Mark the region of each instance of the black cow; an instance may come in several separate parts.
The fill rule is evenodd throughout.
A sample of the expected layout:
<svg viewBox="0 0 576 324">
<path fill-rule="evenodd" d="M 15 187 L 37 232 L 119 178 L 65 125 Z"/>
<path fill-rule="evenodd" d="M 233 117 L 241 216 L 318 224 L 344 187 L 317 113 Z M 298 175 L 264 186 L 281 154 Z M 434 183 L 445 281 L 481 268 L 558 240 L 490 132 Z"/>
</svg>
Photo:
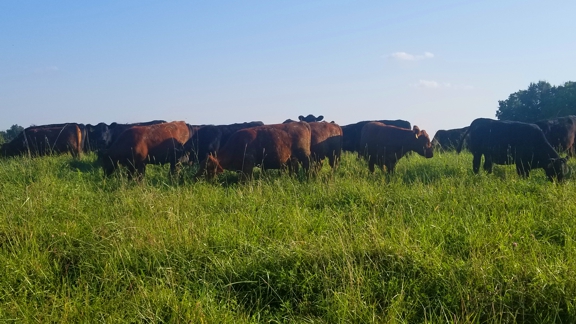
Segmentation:
<svg viewBox="0 0 576 324">
<path fill-rule="evenodd" d="M 438 130 L 433 138 L 432 143 L 436 150 L 446 150 L 444 151 L 452 150 L 456 150 L 457 147 L 461 140 L 463 135 L 465 134 L 468 129 L 468 126 L 463 128 L 452 129 L 446 130 Z"/>
<path fill-rule="evenodd" d="M 309 123 L 312 122 L 319 122 L 323 120 L 325 118 L 321 115 L 320 115 L 317 117 L 311 114 L 310 114 L 305 117 L 301 115 L 298 117 L 299 121 L 304 121 Z M 288 119 L 283 122 L 284 123 L 295 122 L 297 121 L 290 119 Z"/>
<path fill-rule="evenodd" d="M 154 121 L 125 124 L 119 124 L 115 122 L 109 125 L 101 122 L 94 126 L 89 124 L 85 126 L 88 140 L 87 145 L 89 151 L 99 151 L 108 148 L 118 138 L 120 134 L 133 126 L 147 126 L 165 123 L 167 122 L 163 120 L 152 120 Z"/>
<path fill-rule="evenodd" d="M 239 123 L 225 125 L 206 125 L 199 127 L 185 144 L 184 149 L 185 152 L 190 155 L 190 162 L 194 163 L 204 160 L 210 153 L 215 154 L 220 148 L 224 146 L 232 134 L 239 130 L 252 127 L 265 125 L 260 121 Z"/>
<path fill-rule="evenodd" d="M 511 121 L 500 121 L 483 118 L 478 118 L 473 121 L 464 136 L 469 135 L 468 143 L 469 149 L 473 155 L 473 172 L 478 174 L 482 155 L 485 159 L 483 167 L 488 173 L 492 172 L 493 163 L 498 164 L 516 164 L 517 173 L 527 178 L 531 169 L 538 168 L 543 168 L 547 176 L 551 181 L 555 176 L 561 182 L 567 171 L 567 158 L 561 158 L 546 139 L 543 132 L 537 125 L 533 124 Z M 463 141 L 462 139 L 457 148 L 457 153 L 461 151 Z"/>
<path fill-rule="evenodd" d="M 575 152 L 574 144 L 576 136 L 576 116 L 571 115 L 569 116 L 561 117 L 534 122 L 541 128 L 549 142 L 553 147 L 561 151 L 567 151 L 570 156 L 574 156 Z"/>
<path fill-rule="evenodd" d="M 360 145 L 361 133 L 363 126 L 372 121 L 361 121 L 353 124 L 342 126 L 343 136 L 343 140 L 342 149 L 345 151 L 356 152 L 360 153 Z M 411 129 L 411 125 L 408 121 L 402 120 L 375 120 L 375 121 L 391 126 L 395 126 L 400 128 Z"/>
</svg>

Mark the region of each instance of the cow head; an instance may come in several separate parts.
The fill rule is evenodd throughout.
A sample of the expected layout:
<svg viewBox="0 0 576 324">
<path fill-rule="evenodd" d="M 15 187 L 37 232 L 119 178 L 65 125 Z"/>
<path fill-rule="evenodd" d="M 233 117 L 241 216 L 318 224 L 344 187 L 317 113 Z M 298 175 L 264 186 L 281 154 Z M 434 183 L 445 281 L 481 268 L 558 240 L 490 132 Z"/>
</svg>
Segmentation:
<svg viewBox="0 0 576 324">
<path fill-rule="evenodd" d="M 418 126 L 415 125 L 413 128 L 413 132 L 415 136 L 416 140 L 416 146 L 414 150 L 419 154 L 427 158 L 433 158 L 433 147 L 430 140 L 429 136 L 425 130 L 420 130 Z"/>
<path fill-rule="evenodd" d="M 568 156 L 565 158 L 551 158 L 549 162 L 544 169 L 547 176 L 550 181 L 552 181 L 555 176 L 559 182 L 563 180 L 563 178 L 567 175 L 568 171 L 567 162 Z"/>
<path fill-rule="evenodd" d="M 198 179 L 204 175 L 208 180 L 212 180 L 218 174 L 222 173 L 224 170 L 218 161 L 214 156 L 210 154 L 207 158 L 200 163 L 200 166 L 194 178 Z"/>
<path fill-rule="evenodd" d="M 310 114 L 305 117 L 301 115 L 298 117 L 300 121 L 311 122 L 317 122 L 322 121 L 324 117 L 321 115 L 317 117 L 311 114 Z"/>
</svg>

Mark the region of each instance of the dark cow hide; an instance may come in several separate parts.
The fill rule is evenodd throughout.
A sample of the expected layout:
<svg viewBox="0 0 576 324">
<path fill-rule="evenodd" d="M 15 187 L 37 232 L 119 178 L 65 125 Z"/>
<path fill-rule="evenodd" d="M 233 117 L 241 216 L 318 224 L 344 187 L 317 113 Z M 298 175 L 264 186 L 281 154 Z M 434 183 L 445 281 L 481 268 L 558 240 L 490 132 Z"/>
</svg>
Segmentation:
<svg viewBox="0 0 576 324">
<path fill-rule="evenodd" d="M 343 144 L 342 149 L 346 151 L 355 152 L 360 152 L 360 142 L 362 127 L 372 121 L 361 121 L 353 124 L 342 126 L 343 136 Z M 403 120 L 378 120 L 375 122 L 379 122 L 391 126 L 395 126 L 401 128 L 410 129 L 411 127 L 410 122 Z"/>
<path fill-rule="evenodd" d="M 226 125 L 206 125 L 199 127 L 185 144 L 184 147 L 185 152 L 189 154 L 191 162 L 198 162 L 205 159 L 210 154 L 215 154 L 219 149 L 225 145 L 232 134 L 241 129 L 265 125 L 259 121 L 254 121 L 252 122 L 238 123 Z"/>
<path fill-rule="evenodd" d="M 309 124 L 311 128 L 311 144 L 310 148 L 311 154 L 311 159 L 315 173 L 321 169 L 323 160 L 328 158 L 330 166 L 335 169 L 337 164 L 340 159 L 342 147 L 342 130 L 340 126 L 334 123 L 320 122 L 310 122 Z"/>
<path fill-rule="evenodd" d="M 294 123 L 267 125 L 242 129 L 234 133 L 223 147 L 214 155 L 210 155 L 200 163 L 200 167 L 196 175 L 197 178 L 204 175 L 209 179 L 226 170 L 236 171 L 240 172 L 243 180 L 251 178 L 254 166 L 260 166 L 264 169 L 282 169 L 287 168 L 296 169 L 297 163 L 301 163 L 305 170 L 309 171 L 309 166 L 311 135 L 311 129 L 309 123 L 299 122 Z"/>
<path fill-rule="evenodd" d="M 438 130 L 435 135 L 432 141 L 433 146 L 437 150 L 442 150 L 446 151 L 455 150 L 462 139 L 462 137 L 468 129 L 468 126 L 463 128 L 452 129 L 446 130 Z"/>
<path fill-rule="evenodd" d="M 467 132 L 469 134 L 468 145 L 469 149 L 473 155 L 473 170 L 475 174 L 479 172 L 482 155 L 484 155 L 484 168 L 488 173 L 492 172 L 493 164 L 515 164 L 517 172 L 520 176 L 528 177 L 531 170 L 537 168 L 543 168 L 549 180 L 556 178 L 561 181 L 567 172 L 567 158 L 561 158 L 549 143 L 541 129 L 537 125 L 512 121 L 500 121 L 483 118 L 477 118 L 471 124 Z M 457 151 L 462 151 L 460 142 Z"/>
<path fill-rule="evenodd" d="M 57 126 L 51 127 L 47 126 L 32 126 L 25 129 L 15 138 L 11 142 L 3 144 L 0 149 L 1 154 L 8 157 L 25 154 L 32 156 L 41 156 L 56 153 L 65 153 L 70 152 L 73 157 L 80 157 L 82 150 L 82 133 L 78 124 L 70 123 L 72 124 L 61 124 L 64 126 Z"/>
<path fill-rule="evenodd" d="M 137 174 L 144 175 L 147 164 L 159 164 L 170 163 L 170 169 L 173 173 L 176 167 L 176 163 L 181 161 L 183 145 L 189 138 L 189 129 L 185 122 L 181 121 L 157 124 L 148 126 L 134 126 L 124 131 L 112 145 L 107 149 L 99 151 L 98 159 L 103 168 L 105 175 L 109 175 L 113 173 L 118 164 L 126 166 L 131 176 Z"/>
<path fill-rule="evenodd" d="M 574 144 L 576 136 L 576 116 L 571 115 L 569 116 L 561 117 L 538 121 L 534 123 L 541 128 L 546 138 L 553 147 L 560 151 L 566 151 L 570 156 L 574 156 L 575 152 Z"/>
<path fill-rule="evenodd" d="M 109 125 L 100 122 L 96 125 L 86 124 L 87 139 L 87 150 L 92 151 L 99 151 L 107 148 L 118 139 L 121 133 L 134 126 L 147 126 L 165 123 L 167 122 L 163 120 L 152 120 L 154 121 L 125 124 L 121 124 L 114 122 Z"/>
<path fill-rule="evenodd" d="M 362 128 L 360 144 L 362 148 L 362 154 L 368 160 L 370 172 L 374 172 L 374 166 L 377 165 L 381 168 L 386 167 L 388 173 L 393 173 L 398 160 L 408 152 L 413 151 L 424 157 L 429 158 L 433 158 L 433 151 L 430 139 L 426 131 L 419 129 L 416 125 L 412 130 L 393 126 L 389 126 L 379 122 L 369 122 Z"/>
</svg>

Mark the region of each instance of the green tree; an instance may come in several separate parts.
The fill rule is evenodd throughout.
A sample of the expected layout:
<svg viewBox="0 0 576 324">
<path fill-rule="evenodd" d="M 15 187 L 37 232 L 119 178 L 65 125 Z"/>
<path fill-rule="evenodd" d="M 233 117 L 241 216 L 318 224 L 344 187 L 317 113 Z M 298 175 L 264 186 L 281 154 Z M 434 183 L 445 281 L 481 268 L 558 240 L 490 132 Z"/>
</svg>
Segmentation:
<svg viewBox="0 0 576 324">
<path fill-rule="evenodd" d="M 6 142 L 5 139 L 5 132 L 1 131 L 0 132 L 0 145 Z"/>
<path fill-rule="evenodd" d="M 508 99 L 499 101 L 499 108 L 496 113 L 496 117 L 501 120 L 513 120 L 527 122 L 532 122 L 543 118 L 544 112 L 549 104 L 548 100 L 552 97 L 553 88 L 547 81 L 540 81 L 537 83 L 531 83 L 527 90 L 521 90 L 510 95 Z"/>
<path fill-rule="evenodd" d="M 8 142 L 17 137 L 24 129 L 23 127 L 16 124 L 14 124 L 2 134 L 5 141 Z"/>
<path fill-rule="evenodd" d="M 540 81 L 537 83 L 531 83 L 527 90 L 520 90 L 510 95 L 508 99 L 499 101 L 499 107 L 496 113 L 496 117 L 501 120 L 511 120 L 527 122 L 532 122 L 543 119 L 576 114 L 576 82 L 567 82 L 563 85 L 557 86 L 551 86 L 547 81 Z"/>
</svg>

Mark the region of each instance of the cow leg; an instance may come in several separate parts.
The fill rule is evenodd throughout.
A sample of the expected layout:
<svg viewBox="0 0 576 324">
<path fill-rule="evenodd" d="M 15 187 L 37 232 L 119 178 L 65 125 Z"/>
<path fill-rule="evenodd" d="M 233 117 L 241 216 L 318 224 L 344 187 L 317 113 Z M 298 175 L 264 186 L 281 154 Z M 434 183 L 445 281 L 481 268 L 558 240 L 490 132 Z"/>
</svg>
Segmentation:
<svg viewBox="0 0 576 324">
<path fill-rule="evenodd" d="M 328 156 L 329 162 L 329 164 L 334 171 L 337 167 L 339 162 L 339 154 L 338 157 L 336 152 L 333 152 L 333 154 L 331 154 Z"/>
<path fill-rule="evenodd" d="M 530 170 L 526 167 L 519 161 L 517 163 L 516 161 L 516 166 L 517 174 L 520 176 L 525 178 L 529 176 L 529 172 Z"/>
<path fill-rule="evenodd" d="M 473 159 L 473 172 L 478 175 L 480 166 L 482 154 L 474 154 Z"/>
<path fill-rule="evenodd" d="M 171 162 L 170 165 L 169 176 L 171 177 L 178 176 L 180 169 L 179 165 L 177 163 Z"/>
<path fill-rule="evenodd" d="M 136 163 L 134 164 L 130 162 L 125 165 L 127 169 L 129 179 L 137 179 L 145 174 L 145 164 L 143 163 Z"/>
<path fill-rule="evenodd" d="M 246 156 L 244 160 L 244 162 L 240 176 L 240 180 L 241 182 L 245 182 L 251 179 L 253 174 L 253 169 L 255 165 L 254 159 L 250 157 Z"/>
<path fill-rule="evenodd" d="M 368 164 L 370 165 L 368 165 L 370 173 L 374 173 L 376 161 L 375 162 L 375 158 L 371 157 L 369 158 L 369 162 Z"/>
<path fill-rule="evenodd" d="M 322 170 L 323 166 L 323 160 L 320 160 L 316 162 L 316 172 L 318 173 Z"/>
<path fill-rule="evenodd" d="M 385 163 L 387 164 L 386 165 L 387 171 L 389 174 L 393 174 L 395 172 L 395 168 L 396 162 L 394 161 L 389 161 Z"/>
<path fill-rule="evenodd" d="M 299 163 L 297 158 L 293 157 L 292 157 L 287 161 L 287 165 L 289 176 L 292 176 L 298 173 L 299 167 Z"/>
<path fill-rule="evenodd" d="M 492 174 L 493 167 L 493 163 L 490 157 L 489 157 L 485 155 L 485 159 L 483 167 L 486 172 L 490 174 L 491 172 Z"/>
<path fill-rule="evenodd" d="M 296 156 L 297 160 L 301 163 L 303 168 L 305 171 L 308 176 L 310 172 L 310 167 L 311 161 L 310 156 L 306 155 L 304 152 L 300 151 L 298 152 L 296 152 Z"/>
</svg>

